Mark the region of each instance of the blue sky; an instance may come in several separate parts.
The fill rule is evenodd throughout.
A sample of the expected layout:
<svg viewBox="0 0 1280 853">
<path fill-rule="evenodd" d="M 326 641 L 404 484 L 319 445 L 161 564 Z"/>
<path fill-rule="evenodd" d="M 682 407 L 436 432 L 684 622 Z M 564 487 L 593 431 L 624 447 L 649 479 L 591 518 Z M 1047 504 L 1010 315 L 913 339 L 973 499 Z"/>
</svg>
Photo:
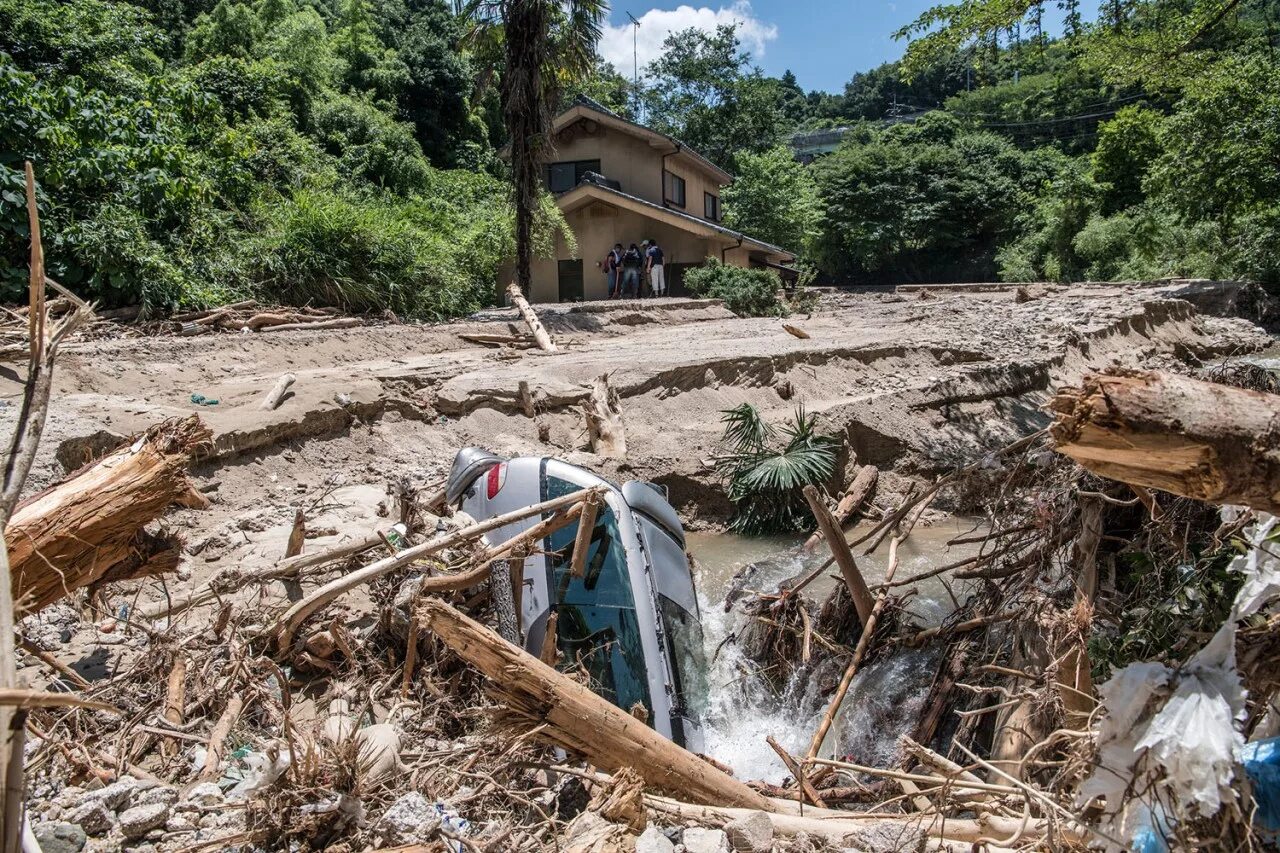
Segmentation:
<svg viewBox="0 0 1280 853">
<path fill-rule="evenodd" d="M 632 34 L 627 15 L 628 11 L 642 21 L 638 36 L 641 67 L 657 53 L 667 33 L 692 26 L 711 30 L 717 23 L 738 22 L 743 42 L 767 74 L 776 76 L 791 68 L 803 88 L 839 92 L 854 73 L 900 57 L 906 45 L 893 39 L 891 33 L 914 19 L 939 0 L 761 0 L 724 0 L 720 2 L 642 2 L 615 0 L 600 52 L 629 78 L 632 71 Z M 1060 15 L 1054 3 L 1045 3 L 1046 29 L 1052 33 L 1059 28 Z"/>
</svg>

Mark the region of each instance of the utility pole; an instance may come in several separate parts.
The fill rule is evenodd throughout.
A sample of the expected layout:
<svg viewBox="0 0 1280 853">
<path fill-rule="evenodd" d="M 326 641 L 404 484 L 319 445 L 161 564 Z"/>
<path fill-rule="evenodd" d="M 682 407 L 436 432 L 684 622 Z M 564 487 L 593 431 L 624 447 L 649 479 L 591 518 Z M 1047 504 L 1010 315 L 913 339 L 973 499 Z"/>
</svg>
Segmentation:
<svg viewBox="0 0 1280 853">
<path fill-rule="evenodd" d="M 640 97 L 640 92 L 638 80 L 638 33 L 641 23 L 633 14 L 628 11 L 627 14 L 633 27 L 633 94 L 635 105 L 635 114 L 637 122 L 642 121 Z"/>
</svg>

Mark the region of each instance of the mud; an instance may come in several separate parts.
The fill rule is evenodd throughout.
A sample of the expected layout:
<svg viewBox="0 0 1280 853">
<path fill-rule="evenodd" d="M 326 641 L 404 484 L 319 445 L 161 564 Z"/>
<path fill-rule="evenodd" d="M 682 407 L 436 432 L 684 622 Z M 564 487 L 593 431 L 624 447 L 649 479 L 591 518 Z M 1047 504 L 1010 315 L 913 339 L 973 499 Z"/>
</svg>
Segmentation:
<svg viewBox="0 0 1280 853">
<path fill-rule="evenodd" d="M 1097 368 L 1159 366 L 1183 369 L 1202 360 L 1261 350 L 1272 340 L 1245 319 L 1204 315 L 1182 296 L 1206 297 L 1210 311 L 1239 304 L 1226 285 L 1037 287 L 1024 291 L 828 296 L 811 315 L 791 318 L 812 336 L 797 340 L 775 319 L 739 319 L 715 302 L 671 299 L 644 303 L 600 303 L 539 309 L 562 346 L 560 353 L 490 349 L 461 340 L 463 332 L 506 330 L 517 319 L 513 311 L 491 311 L 463 323 L 179 338 L 124 338 L 78 344 L 59 362 L 50 418 L 29 489 L 40 489 L 125 436 L 166 417 L 199 412 L 214 432 L 214 446 L 195 472 L 215 504 L 207 511 L 174 510 L 163 522 L 188 540 L 182 583 L 200 581 L 226 565 L 248 568 L 279 558 L 297 506 L 308 515 L 309 549 L 334 545 L 393 522 L 376 514 L 388 483 L 405 479 L 424 488 L 440 483 L 458 447 L 477 443 L 498 452 L 558 455 L 621 479 L 646 478 L 664 484 L 689 525 L 715 528 L 730 510 L 712 467 L 723 409 L 750 402 L 776 420 L 800 404 L 821 416 L 822 428 L 845 438 L 844 460 L 883 468 L 882 490 L 931 474 L 1042 425 L 1045 392 Z M 592 378 L 605 371 L 621 399 L 630 454 L 625 463 L 602 460 L 589 453 L 580 406 Z M 0 367 L 0 416 L 9 430 L 21 400 L 20 366 Z M 262 411 L 259 401 L 286 370 L 298 378 L 278 410 Z M 519 412 L 519 383 L 527 381 L 550 438 L 539 441 L 539 424 Z M 195 406 L 192 394 L 219 400 L 216 406 Z M 279 583 L 268 593 L 282 597 L 298 594 Z M 150 583 L 139 600 L 155 600 L 159 588 Z"/>
</svg>

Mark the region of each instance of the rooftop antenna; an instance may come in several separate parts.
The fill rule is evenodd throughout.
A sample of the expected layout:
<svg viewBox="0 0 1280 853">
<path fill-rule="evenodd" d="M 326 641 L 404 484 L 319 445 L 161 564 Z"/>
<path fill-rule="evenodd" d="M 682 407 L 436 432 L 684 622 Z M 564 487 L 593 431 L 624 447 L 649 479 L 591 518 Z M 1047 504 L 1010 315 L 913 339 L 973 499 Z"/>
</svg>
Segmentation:
<svg viewBox="0 0 1280 853">
<path fill-rule="evenodd" d="M 628 11 L 627 15 L 633 27 L 633 94 L 636 117 L 639 121 L 641 117 L 640 112 L 641 112 L 639 92 L 638 73 L 638 33 L 641 23 L 633 14 Z"/>
</svg>

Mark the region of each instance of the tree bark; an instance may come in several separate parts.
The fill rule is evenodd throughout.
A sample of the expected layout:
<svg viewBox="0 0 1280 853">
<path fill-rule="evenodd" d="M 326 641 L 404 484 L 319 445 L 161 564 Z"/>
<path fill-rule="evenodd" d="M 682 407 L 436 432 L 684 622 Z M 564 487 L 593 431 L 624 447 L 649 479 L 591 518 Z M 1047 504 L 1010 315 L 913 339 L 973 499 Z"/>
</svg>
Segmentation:
<svg viewBox="0 0 1280 853">
<path fill-rule="evenodd" d="M 1239 504 L 1280 515 L 1280 396 L 1225 386 L 1160 372 L 1086 376 L 1080 389 L 1062 389 L 1048 404 L 1058 417 L 1051 429 L 1058 450 L 1100 476 L 1218 504 Z"/>
<path fill-rule="evenodd" d="M 871 495 L 878 481 L 878 469 L 870 464 L 860 468 L 834 512 L 834 520 L 843 529 L 856 519 L 858 511 Z M 806 553 L 812 553 L 824 539 L 820 527 L 809 538 L 804 544 L 803 549 Z"/>
<path fill-rule="evenodd" d="M 101 579 L 116 566 L 134 558 L 137 552 L 146 549 L 144 526 L 160 516 L 171 505 L 184 499 L 193 489 L 185 473 L 192 454 L 209 442 L 210 432 L 195 416 L 158 425 L 128 446 L 119 449 L 61 483 L 19 505 L 6 528 L 15 606 L 28 612 L 38 611 L 73 591 Z"/>
<path fill-rule="evenodd" d="M 857 566 L 856 562 L 839 526 L 832 517 L 814 486 L 808 485 L 803 488 L 804 495 L 816 519 L 821 533 L 826 540 L 830 548 L 853 601 L 861 624 L 865 628 L 875 605 L 875 601 Z"/>
<path fill-rule="evenodd" d="M 549 352 L 556 352 L 558 348 L 530 305 L 518 285 L 513 282 L 508 287 L 506 291 L 532 333 L 539 347 L 543 350 Z"/>
<path fill-rule="evenodd" d="M 265 411 L 271 411 L 277 408 L 285 395 L 296 380 L 296 376 L 292 373 L 286 373 L 281 376 L 263 401 L 260 408 Z"/>
<path fill-rule="evenodd" d="M 497 634 L 438 599 L 425 598 L 419 608 L 424 625 L 466 661 L 490 679 L 494 697 L 518 715 L 541 727 L 540 735 L 558 745 L 586 756 L 591 763 L 610 772 L 632 766 L 648 784 L 704 804 L 740 806 L 770 812 L 776 807 L 761 794 L 670 741 L 645 724 L 582 685 L 501 638 Z"/>
</svg>

